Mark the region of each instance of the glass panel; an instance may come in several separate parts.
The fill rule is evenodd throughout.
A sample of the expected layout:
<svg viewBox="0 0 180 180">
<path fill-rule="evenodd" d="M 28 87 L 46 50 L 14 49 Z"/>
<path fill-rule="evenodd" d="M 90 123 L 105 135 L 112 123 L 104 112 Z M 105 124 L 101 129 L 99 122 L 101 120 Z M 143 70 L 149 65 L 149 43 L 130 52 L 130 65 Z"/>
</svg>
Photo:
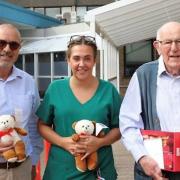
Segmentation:
<svg viewBox="0 0 180 180">
<path fill-rule="evenodd" d="M 66 12 L 71 12 L 71 7 L 63 7 L 62 6 L 61 11 L 62 14 Z"/>
<path fill-rule="evenodd" d="M 39 90 L 40 98 L 43 98 L 46 90 L 50 83 L 51 83 L 51 79 L 49 78 L 39 78 L 38 80 L 38 84 Z"/>
<path fill-rule="evenodd" d="M 77 14 L 77 22 L 83 22 L 84 20 L 84 14 L 85 16 L 87 9 L 86 11 L 86 7 L 78 7 L 76 8 Z"/>
<path fill-rule="evenodd" d="M 88 11 L 99 7 L 101 6 L 88 6 L 87 9 Z"/>
<path fill-rule="evenodd" d="M 33 76 L 34 76 L 34 54 L 29 54 L 25 55 L 25 71 Z"/>
<path fill-rule="evenodd" d="M 44 12 L 44 8 L 34 8 L 34 11 L 44 15 L 45 13 Z"/>
<path fill-rule="evenodd" d="M 51 69 L 50 58 L 50 53 L 41 53 L 43 54 L 38 54 L 39 64 L 39 74 L 40 76 L 45 75 L 49 75 L 50 77 L 51 73 Z"/>
<path fill-rule="evenodd" d="M 35 10 L 31 7 L 27 7 L 26 9 L 33 11 Z"/>
<path fill-rule="evenodd" d="M 71 22 L 71 7 L 62 7 L 61 9 L 62 17 L 66 24 L 72 23 Z"/>
<path fill-rule="evenodd" d="M 55 16 L 60 14 L 60 8 L 46 8 L 46 15 L 51 17 L 55 18 L 57 17 Z"/>
<path fill-rule="evenodd" d="M 130 44 L 125 46 L 125 75 L 128 76 L 132 76 L 132 75 L 137 68 L 144 63 L 151 61 L 152 61 L 152 41 L 150 40 L 146 40 L 148 41 L 143 41 Z"/>
<path fill-rule="evenodd" d="M 23 70 L 23 55 L 19 55 L 19 56 L 15 64 L 16 67 Z"/>
<path fill-rule="evenodd" d="M 55 53 L 54 54 L 54 75 L 57 76 L 57 75 L 62 76 L 67 76 L 68 74 L 68 64 L 67 64 L 65 52 L 57 52 Z"/>
</svg>

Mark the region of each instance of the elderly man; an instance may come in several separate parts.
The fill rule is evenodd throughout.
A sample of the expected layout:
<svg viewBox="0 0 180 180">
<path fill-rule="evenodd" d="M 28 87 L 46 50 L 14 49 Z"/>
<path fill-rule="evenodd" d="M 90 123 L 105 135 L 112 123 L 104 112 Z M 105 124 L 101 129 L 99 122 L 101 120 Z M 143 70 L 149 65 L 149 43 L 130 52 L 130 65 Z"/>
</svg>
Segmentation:
<svg viewBox="0 0 180 180">
<path fill-rule="evenodd" d="M 166 131 L 180 131 L 180 109 L 179 111 L 180 103 L 180 23 L 176 22 L 168 22 L 161 27 L 157 32 L 156 42 L 154 42 L 154 46 L 157 50 L 160 57 L 157 61 L 146 63 L 136 70 L 130 82 L 120 110 L 120 128 L 125 146 L 130 150 L 136 162 L 135 169 L 135 180 L 149 180 L 154 179 L 159 180 L 161 179 L 180 180 L 180 173 L 173 173 L 166 171 L 162 171 L 155 160 L 150 157 L 144 146 L 140 129 L 146 129 Z"/>
<path fill-rule="evenodd" d="M 16 117 L 17 123 L 20 127 L 24 128 L 28 133 L 27 137 L 22 138 L 25 144 L 26 152 L 27 157 L 25 161 L 21 162 L 7 162 L 0 156 L 0 179 L 5 180 L 28 180 L 35 179 L 35 166 L 39 158 L 40 153 L 42 150 L 42 140 L 37 130 L 37 117 L 35 116 L 35 112 L 39 104 L 39 97 L 37 88 L 33 79 L 30 75 L 15 67 L 14 64 L 17 60 L 19 52 L 21 45 L 21 37 L 19 32 L 13 25 L 9 24 L 1 24 L 0 27 L 0 115 L 8 114 L 9 115 L 13 115 Z M 0 141 L 0 151 L 2 152 L 10 146 L 12 145 L 12 142 L 5 144 Z"/>
</svg>

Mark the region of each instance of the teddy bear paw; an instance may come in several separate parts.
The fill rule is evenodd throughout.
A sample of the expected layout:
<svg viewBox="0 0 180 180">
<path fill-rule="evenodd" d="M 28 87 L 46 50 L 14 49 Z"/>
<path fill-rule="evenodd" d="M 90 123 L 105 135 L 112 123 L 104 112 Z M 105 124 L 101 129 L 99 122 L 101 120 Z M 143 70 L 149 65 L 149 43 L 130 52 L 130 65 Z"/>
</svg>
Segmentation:
<svg viewBox="0 0 180 180">
<path fill-rule="evenodd" d="M 9 162 L 15 162 L 17 159 L 17 157 L 14 157 L 7 160 Z"/>
<path fill-rule="evenodd" d="M 84 172 L 88 169 L 85 167 L 77 167 L 77 168 L 80 172 Z"/>
<path fill-rule="evenodd" d="M 18 159 L 17 162 L 22 162 L 26 160 L 26 157 L 22 159 Z"/>
</svg>

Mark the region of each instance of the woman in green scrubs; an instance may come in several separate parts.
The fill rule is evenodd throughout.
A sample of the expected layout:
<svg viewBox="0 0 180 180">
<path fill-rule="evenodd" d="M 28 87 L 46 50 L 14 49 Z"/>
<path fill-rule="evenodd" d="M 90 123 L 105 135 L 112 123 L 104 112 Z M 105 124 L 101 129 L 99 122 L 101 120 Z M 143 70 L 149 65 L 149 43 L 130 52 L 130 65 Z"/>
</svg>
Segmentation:
<svg viewBox="0 0 180 180">
<path fill-rule="evenodd" d="M 39 119 L 38 126 L 40 134 L 49 142 L 51 143 L 48 160 L 43 179 L 46 180 L 94 180 L 98 179 L 113 180 L 117 180 L 117 173 L 115 169 L 111 144 L 120 139 L 119 122 L 119 111 L 121 103 L 121 98 L 116 89 L 110 82 L 98 79 L 92 74 L 93 68 L 96 62 L 97 47 L 96 45 L 95 38 L 90 36 L 81 36 L 77 35 L 71 37 L 68 45 L 67 56 L 67 60 L 72 72 L 72 77 L 62 80 L 55 80 L 48 88 L 44 98 L 37 112 Z M 74 142 L 71 137 L 75 132 L 72 126 L 74 122 L 82 119 L 86 119 L 100 123 L 102 123 L 108 127 L 105 131 L 105 136 L 100 138 L 93 136 L 81 136 L 82 140 L 79 142 Z M 86 156 L 95 151 L 98 151 L 98 165 L 96 170 L 81 172 L 76 169 L 75 164 L 74 155 L 85 152 Z"/>
</svg>

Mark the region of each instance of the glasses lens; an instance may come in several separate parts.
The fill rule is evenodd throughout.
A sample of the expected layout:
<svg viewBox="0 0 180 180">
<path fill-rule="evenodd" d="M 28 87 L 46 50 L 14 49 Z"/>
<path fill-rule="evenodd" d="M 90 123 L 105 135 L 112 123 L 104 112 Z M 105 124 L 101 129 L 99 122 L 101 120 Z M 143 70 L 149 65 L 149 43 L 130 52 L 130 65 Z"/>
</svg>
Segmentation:
<svg viewBox="0 0 180 180">
<path fill-rule="evenodd" d="M 70 41 L 70 42 L 75 41 L 81 41 L 82 37 L 83 36 L 75 35 L 73 36 L 71 36 Z"/>
<path fill-rule="evenodd" d="M 8 42 L 4 40 L 0 40 L 0 50 L 4 49 L 7 45 L 8 43 L 11 50 L 17 50 L 20 46 L 20 44 L 19 43 L 14 41 Z"/>
<path fill-rule="evenodd" d="M 5 46 L 6 48 L 7 42 L 5 40 L 0 40 L 0 47 L 1 51 Z"/>
<path fill-rule="evenodd" d="M 91 36 L 87 36 L 73 35 L 75 36 L 71 36 L 70 41 L 70 43 L 74 43 L 78 42 L 76 43 L 84 41 L 88 43 L 96 43 L 95 40 L 95 38 Z"/>
<path fill-rule="evenodd" d="M 9 42 L 10 49 L 13 50 L 17 50 L 20 46 L 21 45 L 17 42 L 11 41 L 13 42 Z"/>
<path fill-rule="evenodd" d="M 84 36 L 84 39 L 87 41 L 95 43 L 95 38 L 91 36 Z"/>
</svg>

